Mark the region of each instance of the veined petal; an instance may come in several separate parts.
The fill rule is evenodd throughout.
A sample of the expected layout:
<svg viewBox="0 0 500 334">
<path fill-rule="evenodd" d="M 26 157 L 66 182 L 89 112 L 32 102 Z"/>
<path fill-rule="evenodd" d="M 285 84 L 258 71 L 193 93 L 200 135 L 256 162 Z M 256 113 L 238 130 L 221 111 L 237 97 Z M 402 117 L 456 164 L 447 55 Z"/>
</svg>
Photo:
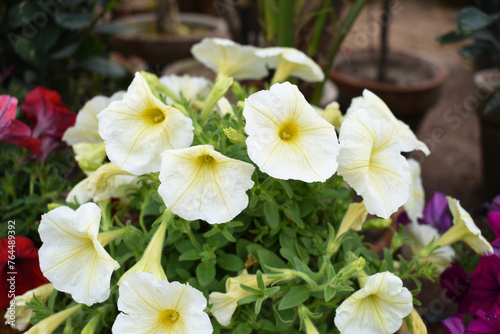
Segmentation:
<svg viewBox="0 0 500 334">
<path fill-rule="evenodd" d="M 193 131 L 192 120 L 184 116 L 179 110 L 165 105 L 153 95 L 146 81 L 140 74 L 137 73 L 122 100 L 113 102 L 98 115 L 99 125 L 99 131 L 106 144 L 106 151 L 110 160 L 118 165 L 122 169 L 136 175 L 160 171 L 161 155 L 164 150 L 188 147 L 192 143 L 194 135 Z"/>
<path fill-rule="evenodd" d="M 412 159 L 408 159 L 408 163 L 410 168 L 411 181 L 410 188 L 409 197 L 408 201 L 404 204 L 404 208 L 408 216 L 412 222 L 417 222 L 418 218 L 423 217 L 424 204 L 425 200 L 424 199 L 425 195 L 422 183 L 421 174 L 421 169 L 420 165 L 416 160 Z"/>
<path fill-rule="evenodd" d="M 268 74 L 265 60 L 256 55 L 257 48 L 247 45 L 241 45 L 228 39 L 212 38 L 204 38 L 201 42 L 196 44 L 191 48 L 191 52 L 196 59 L 215 72 L 229 76 L 239 80 L 252 79 L 261 79 Z"/>
<path fill-rule="evenodd" d="M 207 97 L 213 84 L 212 82 L 207 79 L 203 77 L 199 77 L 186 75 L 182 76 L 172 74 L 170 75 L 166 75 L 159 78 L 159 82 L 168 88 L 180 97 L 182 95 L 186 100 L 191 102 L 195 101 L 199 98 L 203 99 Z M 167 104 L 171 104 L 175 102 L 169 97 L 166 98 Z"/>
<path fill-rule="evenodd" d="M 141 334 L 166 333 L 185 334 L 194 333 L 207 334 L 212 333 L 213 329 L 208 316 L 204 311 L 208 302 L 201 292 L 190 286 L 174 282 L 169 282 L 164 280 L 156 281 L 154 275 L 149 273 L 137 273 L 126 279 L 119 287 L 118 309 L 123 312 L 119 314 L 113 325 L 112 330 L 114 334 L 122 333 Z"/>
<path fill-rule="evenodd" d="M 162 154 L 163 160 L 159 177 L 161 182 L 158 192 L 162 197 L 167 207 L 174 213 L 187 220 L 202 219 L 212 224 L 228 222 L 241 212 L 248 204 L 248 197 L 245 192 L 252 187 L 254 183 L 251 179 L 254 168 L 251 164 L 226 157 L 215 151 L 211 145 L 202 145 L 183 149 L 166 151 Z"/>
<path fill-rule="evenodd" d="M 123 91 L 119 91 L 110 97 L 100 96 L 96 96 L 87 102 L 78 113 L 75 124 L 74 126 L 68 128 L 61 139 L 67 142 L 70 146 L 78 143 L 102 143 L 103 141 L 98 130 L 98 122 L 97 115 L 109 105 L 113 101 L 121 100 L 125 92 Z"/>
<path fill-rule="evenodd" d="M 431 153 L 427 146 L 423 142 L 419 141 L 408 125 L 396 118 L 385 103 L 376 95 L 369 90 L 365 89 L 362 96 L 353 99 L 350 106 L 347 111 L 347 115 L 359 109 L 367 109 L 374 114 L 374 117 L 384 119 L 390 122 L 396 127 L 397 135 L 399 139 L 401 147 L 401 151 L 406 152 L 410 152 L 414 150 L 419 150 L 427 155 Z"/>
<path fill-rule="evenodd" d="M 249 135 L 246 141 L 250 159 L 259 166 L 262 171 L 273 177 L 281 179 L 294 179 L 309 182 L 319 181 L 323 182 L 334 174 L 337 168 L 337 156 L 339 152 L 339 146 L 334 127 L 316 113 L 313 107 L 308 103 L 295 85 L 287 82 L 273 85 L 270 90 L 257 92 L 246 99 L 243 114 L 246 120 L 245 132 Z"/>
<path fill-rule="evenodd" d="M 130 190 L 137 187 L 138 178 L 134 175 L 132 175 L 128 172 L 121 170 L 119 166 L 113 163 L 108 163 L 98 168 L 96 171 L 89 176 L 86 189 L 88 195 L 94 199 L 94 201 L 99 201 L 109 199 L 113 197 L 116 198 L 125 197 Z"/>
<path fill-rule="evenodd" d="M 409 290 L 403 286 L 403 282 L 400 278 L 389 272 L 384 272 L 372 275 L 368 277 L 364 287 L 354 293 L 343 302 L 336 310 L 335 324 L 340 331 L 345 334 L 365 333 L 368 334 L 387 334 L 396 332 L 400 327 L 404 318 L 410 313 L 413 307 L 413 299 Z"/>
<path fill-rule="evenodd" d="M 411 181 L 408 162 L 401 154 L 400 144 L 395 135 L 395 127 L 390 123 L 378 118 L 366 109 L 359 109 L 352 112 L 344 119 L 339 137 L 340 141 L 340 146 L 338 174 L 344 177 L 344 179 L 357 193 L 363 197 L 365 205 L 369 213 L 382 217 L 387 218 L 409 199 L 409 188 Z"/>
<path fill-rule="evenodd" d="M 88 178 L 85 178 L 74 186 L 68 194 L 65 200 L 67 203 L 78 204 L 82 204 L 90 201 L 91 197 L 88 195 L 87 190 Z"/>
<path fill-rule="evenodd" d="M 39 251 L 40 267 L 43 273 L 53 284 L 55 289 L 72 294 L 73 299 L 80 303 L 84 303 L 89 306 L 95 303 L 105 301 L 109 296 L 110 277 L 113 271 L 119 268 L 119 264 L 109 256 L 97 239 L 101 214 L 99 207 L 94 203 L 86 203 L 74 211 L 67 207 L 59 207 L 42 216 L 39 231 L 43 244 Z"/>
</svg>

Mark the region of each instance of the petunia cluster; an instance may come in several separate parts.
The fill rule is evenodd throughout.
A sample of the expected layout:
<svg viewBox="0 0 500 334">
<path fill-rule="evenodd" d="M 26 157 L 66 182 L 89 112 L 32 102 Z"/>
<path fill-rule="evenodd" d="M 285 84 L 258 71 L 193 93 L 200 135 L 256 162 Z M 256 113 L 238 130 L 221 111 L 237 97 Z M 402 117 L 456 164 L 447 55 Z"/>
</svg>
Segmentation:
<svg viewBox="0 0 500 334">
<path fill-rule="evenodd" d="M 414 328 L 426 328 L 414 307 L 413 295 L 419 291 L 406 288 L 402 278 L 416 280 L 433 277 L 450 265 L 454 254 L 450 245 L 461 240 L 482 256 L 493 251 L 471 218 L 454 197 L 434 198 L 425 210 L 419 164 L 403 155 L 414 150 L 431 153 L 407 125 L 397 119 L 379 97 L 367 90 L 353 101 L 343 116 L 335 101 L 322 109 L 311 105 L 296 85 L 286 81 L 290 77 L 317 83 L 325 78 L 320 66 L 300 51 L 292 48 L 258 48 L 220 39 L 206 39 L 191 48 L 194 57 L 218 74 L 214 83 L 199 77 L 169 75 L 158 77 L 150 72 L 137 72 L 127 89 L 109 97 L 97 96 L 86 103 L 79 112 L 75 123 L 62 134 L 51 116 L 36 120 L 34 134 L 59 135 L 73 150 L 83 177 L 64 197 L 66 203 L 54 203 L 40 221 L 39 269 L 50 282 L 15 299 L 18 312 L 17 328 L 22 330 L 33 324 L 28 333 L 51 332 L 66 322 L 65 332 L 76 323 L 84 333 L 97 333 L 107 326 L 114 333 L 176 333 L 249 332 L 364 333 L 394 333 L 406 322 Z M 404 229 L 415 241 L 408 244 L 402 234 L 395 234 L 390 248 L 379 255 L 369 249 L 363 239 L 364 226 L 387 228 L 399 207 L 404 207 L 411 222 Z M 261 79 L 273 75 L 265 90 L 246 86 L 236 80 Z M 65 114 L 53 95 L 46 97 L 48 115 Z M 440 227 L 433 222 L 443 223 L 444 211 L 452 213 L 448 224 Z M 478 306 L 487 316 L 496 310 Z M 407 258 L 396 256 L 403 245 Z M 354 192 L 362 199 L 352 203 Z M 63 300 L 54 307 L 55 298 Z"/>
</svg>

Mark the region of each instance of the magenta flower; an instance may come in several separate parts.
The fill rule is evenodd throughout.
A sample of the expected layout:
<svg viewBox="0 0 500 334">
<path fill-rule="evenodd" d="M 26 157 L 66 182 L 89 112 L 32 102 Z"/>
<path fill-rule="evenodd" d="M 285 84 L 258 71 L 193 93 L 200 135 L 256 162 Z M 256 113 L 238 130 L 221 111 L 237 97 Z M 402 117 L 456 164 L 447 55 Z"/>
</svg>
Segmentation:
<svg viewBox="0 0 500 334">
<path fill-rule="evenodd" d="M 480 310 L 488 313 L 492 312 L 500 316 L 500 257 L 492 255 L 494 256 L 482 256 L 475 271 L 471 272 L 471 278 L 469 286 L 468 298 L 469 302 L 469 314 L 474 315 Z"/>
<path fill-rule="evenodd" d="M 18 120 L 15 120 L 18 100 L 14 97 L 7 95 L 0 95 L 0 141 L 8 142 L 28 149 L 37 154 L 40 154 L 40 147 L 41 143 L 39 139 L 31 137 L 31 130 L 27 125 Z"/>
<path fill-rule="evenodd" d="M 419 224 L 428 224 L 434 227 L 442 234 L 448 230 L 452 226 L 452 222 L 451 218 L 449 214 L 449 210 L 448 201 L 445 195 L 439 192 L 435 192 L 430 200 L 427 204 L 424 210 L 423 214 L 423 218 L 419 219 Z"/>
<path fill-rule="evenodd" d="M 459 265 L 457 263 L 453 262 L 451 267 L 447 268 L 441 275 L 440 280 L 441 286 L 446 293 L 446 296 L 456 302 L 459 306 L 459 312 L 462 313 L 467 311 L 468 307 L 468 292 L 469 280 L 467 272 Z"/>
<path fill-rule="evenodd" d="M 488 223 L 488 224 L 490 228 L 493 232 L 496 238 L 500 238 L 500 211 L 491 211 L 487 213 Z"/>
<path fill-rule="evenodd" d="M 70 112 L 65 104 L 61 100 L 59 93 L 39 86 L 27 94 L 25 99 L 21 106 L 21 110 L 26 114 L 31 121 L 31 125 L 33 136 L 41 139 L 41 148 L 42 152 L 41 157 L 41 161 L 45 160 L 50 153 L 56 148 L 65 144 L 60 140 L 67 128 L 74 125 L 76 118 L 76 114 Z"/>
<path fill-rule="evenodd" d="M 464 318 L 462 314 L 456 314 L 453 316 L 445 319 L 441 321 L 446 330 L 448 334 L 463 334 L 465 331 L 464 322 Z"/>
<path fill-rule="evenodd" d="M 477 312 L 475 317 L 467 327 L 464 334 L 496 334 L 500 333 L 500 317 L 496 314 L 491 312 L 487 313 L 481 310 Z"/>
</svg>

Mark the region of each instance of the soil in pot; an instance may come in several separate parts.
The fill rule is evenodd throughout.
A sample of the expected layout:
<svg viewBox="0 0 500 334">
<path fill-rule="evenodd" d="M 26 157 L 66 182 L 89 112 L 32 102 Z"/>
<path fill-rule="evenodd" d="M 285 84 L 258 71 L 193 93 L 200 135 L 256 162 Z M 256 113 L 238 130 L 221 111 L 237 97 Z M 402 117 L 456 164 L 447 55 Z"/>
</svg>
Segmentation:
<svg viewBox="0 0 500 334">
<path fill-rule="evenodd" d="M 339 102 L 344 112 L 349 106 L 353 97 L 361 96 L 363 89 L 368 89 L 379 96 L 389 107 L 396 116 L 408 124 L 415 130 L 427 109 L 435 103 L 439 98 L 441 86 L 446 78 L 446 72 L 443 66 L 425 57 L 400 51 L 389 53 L 386 76 L 387 80 L 383 82 L 376 82 L 378 59 L 378 52 L 374 50 L 365 50 L 353 52 L 342 52 L 336 58 L 334 66 L 329 75 L 339 89 Z"/>
<path fill-rule="evenodd" d="M 126 56 L 137 56 L 145 60 L 153 71 L 157 72 L 165 65 L 174 61 L 190 57 L 190 50 L 193 45 L 205 37 L 210 37 L 231 38 L 228 27 L 224 20 L 215 17 L 193 13 L 180 13 L 180 21 L 184 28 L 178 34 L 156 34 L 155 27 L 156 13 L 146 13 L 123 17 L 113 22 L 113 23 L 135 29 L 138 32 L 134 34 L 120 34 L 112 36 L 109 40 L 110 49 Z"/>
</svg>

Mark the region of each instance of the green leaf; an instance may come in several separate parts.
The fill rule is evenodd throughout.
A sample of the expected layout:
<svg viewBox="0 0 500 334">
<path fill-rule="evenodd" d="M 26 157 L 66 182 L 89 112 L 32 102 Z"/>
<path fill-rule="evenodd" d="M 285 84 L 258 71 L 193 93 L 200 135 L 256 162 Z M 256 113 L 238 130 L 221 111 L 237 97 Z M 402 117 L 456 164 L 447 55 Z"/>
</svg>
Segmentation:
<svg viewBox="0 0 500 334">
<path fill-rule="evenodd" d="M 34 5 L 31 1 L 19 1 L 19 3 L 11 6 L 12 7 L 7 6 L 3 7 L 4 12 L 8 7 L 7 20 L 9 26 L 12 30 L 24 26 L 27 32 L 33 32 L 39 30 L 31 21 L 35 14 L 39 13 L 39 11 Z M 48 21 L 48 15 L 42 12 L 44 16 Z M 37 14 L 40 15 L 40 20 L 42 15 L 42 14 Z"/>
<path fill-rule="evenodd" d="M 289 184 L 285 181 L 283 180 L 277 179 L 278 183 L 280 184 L 287 194 L 287 195 L 291 200 L 293 197 L 293 191 Z"/>
<path fill-rule="evenodd" d="M 446 44 L 455 43 L 466 39 L 470 37 L 471 35 L 470 33 L 459 29 L 458 29 L 451 31 L 442 35 L 437 37 L 436 40 L 441 44 Z"/>
<path fill-rule="evenodd" d="M 211 282 L 215 277 L 216 272 L 215 265 L 212 263 L 208 261 L 204 262 L 202 262 L 197 266 L 196 270 L 196 274 L 200 285 L 202 286 L 206 286 L 211 283 Z"/>
<path fill-rule="evenodd" d="M 284 206 L 283 211 L 288 218 L 298 225 L 298 227 L 303 228 L 305 227 L 305 225 L 300 216 L 300 212 L 296 212 L 298 211 L 298 206 L 296 210 L 294 210 L 295 208 L 290 209 Z"/>
<path fill-rule="evenodd" d="M 244 269 L 244 262 L 237 256 L 233 254 L 223 254 L 219 256 L 217 256 L 217 262 L 221 268 L 222 268 L 229 271 L 238 271 Z"/>
<path fill-rule="evenodd" d="M 203 257 L 200 255 L 200 251 L 196 249 L 191 249 L 187 251 L 182 253 L 179 257 L 179 261 L 192 261 L 201 259 Z"/>
<path fill-rule="evenodd" d="M 330 301 L 335 295 L 337 290 L 329 286 L 327 286 L 324 291 L 324 297 L 326 302 Z"/>
<path fill-rule="evenodd" d="M 264 206 L 264 217 L 267 223 L 271 228 L 272 229 L 276 229 L 279 225 L 280 219 L 279 208 L 276 202 L 274 201 L 266 201 L 265 205 Z"/>
<path fill-rule="evenodd" d="M 457 17 L 457 22 L 459 27 L 464 30 L 477 30 L 485 27 L 489 25 L 495 21 L 494 17 L 487 14 L 475 7 L 469 6 L 462 9 L 459 13 Z"/>
<path fill-rule="evenodd" d="M 310 291 L 308 287 L 303 285 L 293 287 L 285 296 L 284 296 L 279 304 L 278 309 L 283 310 L 289 309 L 297 306 L 303 303 L 308 299 L 310 295 Z"/>
<path fill-rule="evenodd" d="M 276 268 L 286 268 L 286 264 L 275 254 L 268 250 L 264 249 L 260 249 L 257 253 L 258 255 L 258 259 L 261 264 L 262 268 L 264 272 L 269 272 L 271 271 L 267 268 L 269 267 Z"/>
<path fill-rule="evenodd" d="M 248 324 L 244 323 L 240 324 L 239 324 L 233 333 L 238 334 L 249 334 L 252 332 L 252 328 Z"/>
<path fill-rule="evenodd" d="M 307 264 L 303 262 L 303 261 L 296 257 L 295 259 L 294 257 L 294 263 L 296 270 L 297 270 L 303 273 L 312 278 L 314 277 L 314 273 L 312 271 L 307 265 Z"/>
<path fill-rule="evenodd" d="M 79 29 L 84 28 L 90 25 L 92 21 L 92 13 L 82 13 L 62 12 L 58 12 L 55 17 L 55 21 L 61 26 L 68 29 L 75 30 Z"/>
<path fill-rule="evenodd" d="M 100 34 L 110 35 L 121 34 L 126 34 L 130 35 L 137 34 L 138 30 L 128 26 L 115 24 L 111 23 L 103 23 L 98 25 L 93 28 L 93 31 Z"/>
<path fill-rule="evenodd" d="M 117 63 L 110 60 L 104 57 L 94 56 L 80 63 L 80 66 L 92 72 L 100 74 L 106 76 L 115 77 L 119 77 L 124 76 L 127 72 L 125 68 Z"/>
<path fill-rule="evenodd" d="M 483 112 L 484 117 L 485 116 L 496 110 L 500 110 L 500 93 L 496 93 L 487 103 Z"/>
</svg>

